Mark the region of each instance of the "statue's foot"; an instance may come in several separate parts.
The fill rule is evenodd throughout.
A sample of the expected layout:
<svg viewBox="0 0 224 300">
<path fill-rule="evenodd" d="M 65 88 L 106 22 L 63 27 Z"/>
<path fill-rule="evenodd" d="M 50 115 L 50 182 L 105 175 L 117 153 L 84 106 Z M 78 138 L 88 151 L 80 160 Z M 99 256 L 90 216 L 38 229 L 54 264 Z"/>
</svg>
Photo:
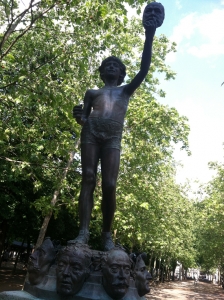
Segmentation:
<svg viewBox="0 0 224 300">
<path fill-rule="evenodd" d="M 104 251 L 108 251 L 114 248 L 115 246 L 113 242 L 111 232 L 102 232 L 102 241 L 104 249 Z"/>
<path fill-rule="evenodd" d="M 69 245 L 78 243 L 83 244 L 88 244 L 89 238 L 89 231 L 87 230 L 81 230 L 80 229 L 79 234 L 74 240 L 70 240 L 66 243 Z"/>
</svg>

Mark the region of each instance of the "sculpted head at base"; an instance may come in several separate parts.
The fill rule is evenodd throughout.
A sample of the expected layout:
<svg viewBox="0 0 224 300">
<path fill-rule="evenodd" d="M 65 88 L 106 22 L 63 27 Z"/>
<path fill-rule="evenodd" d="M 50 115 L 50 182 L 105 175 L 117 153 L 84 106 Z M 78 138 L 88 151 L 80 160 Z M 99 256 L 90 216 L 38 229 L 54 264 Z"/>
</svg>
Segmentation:
<svg viewBox="0 0 224 300">
<path fill-rule="evenodd" d="M 40 247 L 37 248 L 30 256 L 30 261 L 28 265 L 29 281 L 31 285 L 35 285 L 40 284 L 43 279 L 45 275 L 47 275 L 51 265 L 54 263 L 56 255 L 56 249 L 53 244 L 50 238 L 46 238 Z"/>
<path fill-rule="evenodd" d="M 109 251 L 108 250 L 106 257 L 103 257 L 101 263 L 103 279 L 103 286 L 108 295 L 112 298 L 117 300 L 123 298 L 127 292 L 129 285 L 131 266 L 131 261 L 125 251 L 119 248 L 115 248 Z"/>
<path fill-rule="evenodd" d="M 143 259 L 144 255 L 139 255 L 136 259 L 136 261 L 133 274 L 134 275 L 135 283 L 136 288 L 140 297 L 144 296 L 145 294 L 149 293 L 150 290 L 149 285 L 149 281 L 151 278 L 151 276 L 149 272 L 147 271 L 145 263 Z"/>
<path fill-rule="evenodd" d="M 58 255 L 57 260 L 57 267 L 56 271 L 57 283 L 57 291 L 59 294 L 66 295 L 71 296 L 69 295 L 74 295 L 80 291 L 84 283 L 85 279 L 89 276 L 90 272 L 91 258 L 91 252 L 87 246 L 82 246 L 70 245 L 61 250 Z"/>
<path fill-rule="evenodd" d="M 162 4 L 158 2 L 152 2 L 146 6 L 143 13 L 143 25 L 145 29 L 153 22 L 156 22 L 156 26 L 157 28 L 161 26 L 163 23 L 165 16 L 165 12 L 164 8 Z"/>
</svg>

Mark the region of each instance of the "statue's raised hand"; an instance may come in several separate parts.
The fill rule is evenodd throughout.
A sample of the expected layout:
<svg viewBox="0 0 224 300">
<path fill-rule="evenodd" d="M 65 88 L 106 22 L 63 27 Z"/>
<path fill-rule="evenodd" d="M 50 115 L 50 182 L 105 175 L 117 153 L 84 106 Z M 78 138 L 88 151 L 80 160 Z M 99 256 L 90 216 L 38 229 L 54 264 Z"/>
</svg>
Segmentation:
<svg viewBox="0 0 224 300">
<path fill-rule="evenodd" d="M 162 25 L 163 22 L 165 17 L 165 13 L 163 5 L 161 3 L 153 2 L 152 2 L 145 7 L 143 14 L 143 21 L 142 19 L 143 25 L 146 31 L 150 31 L 154 29 L 154 30 Z"/>
</svg>

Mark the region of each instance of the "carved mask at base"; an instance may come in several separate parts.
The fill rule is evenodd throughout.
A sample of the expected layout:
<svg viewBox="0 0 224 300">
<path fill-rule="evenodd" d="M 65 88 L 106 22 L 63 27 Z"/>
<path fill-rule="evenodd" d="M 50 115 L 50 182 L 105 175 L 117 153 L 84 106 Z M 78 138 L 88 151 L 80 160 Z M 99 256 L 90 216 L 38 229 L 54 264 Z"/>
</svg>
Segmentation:
<svg viewBox="0 0 224 300">
<path fill-rule="evenodd" d="M 149 284 L 149 280 L 151 279 L 151 276 L 149 272 L 147 271 L 145 263 L 141 255 L 139 255 L 136 260 L 135 268 L 134 269 L 134 273 L 135 285 L 139 295 L 141 297 L 150 292 Z"/>
<path fill-rule="evenodd" d="M 30 256 L 30 260 L 28 265 L 29 281 L 31 285 L 35 285 L 40 284 L 43 279 L 45 275 L 47 275 L 51 265 L 52 265 L 55 260 L 56 255 L 56 251 L 52 242 L 50 238 L 46 238 L 40 247 L 37 248 Z"/>
<path fill-rule="evenodd" d="M 56 277 L 57 275 L 57 293 L 64 295 L 74 295 L 80 291 L 84 283 L 85 279 L 89 276 L 90 270 L 89 268 L 91 263 L 91 253 L 87 250 L 77 246 L 73 245 L 74 246 L 69 246 L 61 250 L 58 255 L 57 262 Z"/>
<path fill-rule="evenodd" d="M 114 248 L 108 252 L 106 257 L 102 258 L 102 264 L 101 262 L 102 267 L 103 281 L 103 286 L 108 295 L 112 298 L 117 300 L 123 298 L 127 292 L 129 285 L 131 265 L 131 262 L 127 254 L 123 250 Z"/>
</svg>

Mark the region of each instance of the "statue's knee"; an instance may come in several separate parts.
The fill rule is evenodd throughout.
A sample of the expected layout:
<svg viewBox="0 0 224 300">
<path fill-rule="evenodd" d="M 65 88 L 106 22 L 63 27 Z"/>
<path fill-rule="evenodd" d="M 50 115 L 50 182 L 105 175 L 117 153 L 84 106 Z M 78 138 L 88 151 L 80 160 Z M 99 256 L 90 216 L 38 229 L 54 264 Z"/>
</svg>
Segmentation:
<svg viewBox="0 0 224 300">
<path fill-rule="evenodd" d="M 83 183 L 88 185 L 91 186 L 91 185 L 95 186 L 96 182 L 96 177 L 94 173 L 88 172 L 89 173 L 84 173 L 83 176 L 82 181 Z"/>
<path fill-rule="evenodd" d="M 110 182 L 104 182 L 102 185 L 103 192 L 108 193 L 109 193 L 113 194 L 116 190 L 116 183 L 112 181 Z"/>
</svg>

